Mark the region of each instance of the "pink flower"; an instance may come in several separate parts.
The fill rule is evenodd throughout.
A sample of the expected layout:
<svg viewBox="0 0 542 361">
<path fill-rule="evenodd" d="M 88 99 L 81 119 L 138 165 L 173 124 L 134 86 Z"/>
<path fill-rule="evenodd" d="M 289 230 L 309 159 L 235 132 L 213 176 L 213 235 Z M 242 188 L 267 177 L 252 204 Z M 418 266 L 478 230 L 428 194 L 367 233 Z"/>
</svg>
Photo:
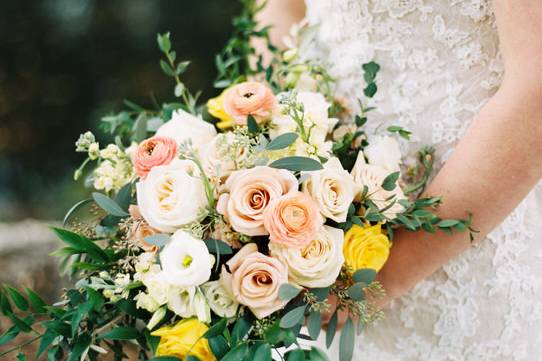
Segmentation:
<svg viewBox="0 0 542 361">
<path fill-rule="evenodd" d="M 281 285 L 288 282 L 288 273 L 286 265 L 277 259 L 270 257 L 258 252 L 257 247 L 255 243 L 248 243 L 237 254 L 226 263 L 227 267 L 223 266 L 220 278 L 220 281 L 225 290 L 238 302 L 248 307 L 256 317 L 260 319 L 269 315 L 285 306 L 287 302 L 282 300 L 278 297 L 279 289 Z"/>
<path fill-rule="evenodd" d="M 177 149 L 177 144 L 173 138 L 162 136 L 155 136 L 141 142 L 133 156 L 133 162 L 136 173 L 142 178 L 145 178 L 148 173 L 153 167 L 168 164 L 176 157 Z"/>
<path fill-rule="evenodd" d="M 241 125 L 247 125 L 247 115 L 253 115 L 257 122 L 263 122 L 271 116 L 272 111 L 276 104 L 276 99 L 271 90 L 266 86 L 260 83 L 251 81 L 238 84 L 231 87 L 225 91 L 223 103 L 225 112 L 233 118 L 236 124 Z"/>
<path fill-rule="evenodd" d="M 217 207 L 218 212 L 224 215 L 227 220 L 235 231 L 251 236 L 267 235 L 268 234 L 264 226 L 264 212 L 270 202 L 275 199 L 291 191 L 297 191 L 298 187 L 298 183 L 296 177 L 289 171 L 262 166 L 258 166 L 251 169 L 237 171 L 232 173 L 227 180 L 224 186 L 226 192 L 221 195 L 218 202 Z"/>
<path fill-rule="evenodd" d="M 319 212 L 318 207 L 311 198 L 297 190 L 272 201 L 266 209 L 264 213 L 264 227 L 269 233 L 270 241 L 286 246 L 297 248 L 305 247 L 315 238 L 324 221 Z"/>
</svg>

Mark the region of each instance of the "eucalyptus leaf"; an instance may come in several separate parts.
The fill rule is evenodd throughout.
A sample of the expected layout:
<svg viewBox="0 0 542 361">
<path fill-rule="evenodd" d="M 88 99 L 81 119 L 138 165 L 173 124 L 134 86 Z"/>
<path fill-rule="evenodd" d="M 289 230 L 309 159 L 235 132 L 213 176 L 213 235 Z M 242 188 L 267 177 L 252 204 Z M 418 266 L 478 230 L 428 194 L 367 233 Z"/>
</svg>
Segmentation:
<svg viewBox="0 0 542 361">
<path fill-rule="evenodd" d="M 353 300 L 358 301 L 362 301 L 365 299 L 364 288 L 367 287 L 367 284 L 363 282 L 358 282 L 348 288 L 348 294 Z"/>
<path fill-rule="evenodd" d="M 222 318 L 221 320 L 216 323 L 205 332 L 204 337 L 209 339 L 210 338 L 221 335 L 224 331 L 227 325 L 227 318 Z"/>
<path fill-rule="evenodd" d="M 259 128 L 258 124 L 255 119 L 252 115 L 248 115 L 247 120 L 247 127 L 249 131 L 249 132 L 254 134 L 259 132 L 260 128 Z"/>
<path fill-rule="evenodd" d="M 280 285 L 279 292 L 279 299 L 280 299 L 284 301 L 288 301 L 294 298 L 299 294 L 301 290 L 300 288 L 290 284 L 285 284 Z"/>
<path fill-rule="evenodd" d="M 231 247 L 223 241 L 215 239 L 205 239 L 204 242 L 206 245 L 210 253 L 218 254 L 223 255 L 229 255 L 233 253 L 233 251 Z"/>
<path fill-rule="evenodd" d="M 125 217 L 130 215 L 118 205 L 115 201 L 103 194 L 97 192 L 93 192 L 92 195 L 95 202 L 104 210 L 110 214 L 114 216 L 121 217 Z"/>
<path fill-rule="evenodd" d="M 339 346 L 339 361 L 351 361 L 353 354 L 355 339 L 355 331 L 353 323 L 351 318 L 349 317 L 346 321 L 341 331 Z"/>
<path fill-rule="evenodd" d="M 281 319 L 280 322 L 280 327 L 285 328 L 291 328 L 301 323 L 304 317 L 304 314 L 307 306 L 306 305 L 302 305 L 295 308 L 286 313 Z"/>
<path fill-rule="evenodd" d="M 149 244 L 159 247 L 163 247 L 164 246 L 168 243 L 171 237 L 169 234 L 155 234 L 144 237 L 144 241 Z"/>
<path fill-rule="evenodd" d="M 316 340 L 318 337 L 320 333 L 322 326 L 322 316 L 320 312 L 316 311 L 311 311 L 307 319 L 307 328 L 311 339 Z"/>
<path fill-rule="evenodd" d="M 321 163 L 311 158 L 299 156 L 291 156 L 279 159 L 269 164 L 269 167 L 288 170 L 293 171 L 315 171 L 323 169 L 323 167 Z"/>
<path fill-rule="evenodd" d="M 283 149 L 288 147 L 296 141 L 298 137 L 298 134 L 294 133 L 287 133 L 280 135 L 271 141 L 266 147 L 267 150 L 278 150 Z"/>
<path fill-rule="evenodd" d="M 333 314 L 327 326 L 326 337 L 326 347 L 329 349 L 332 344 L 337 329 L 338 317 L 337 309 Z"/>
<path fill-rule="evenodd" d="M 259 345 L 254 353 L 254 358 L 252 359 L 259 361 L 272 361 L 272 357 L 270 345 L 266 343 L 261 343 L 263 344 Z"/>
<path fill-rule="evenodd" d="M 298 349 L 294 349 L 287 352 L 286 355 L 286 361 L 305 361 L 305 354 L 303 350 L 299 348 Z"/>
<path fill-rule="evenodd" d="M 368 284 L 372 283 L 375 279 L 377 274 L 376 270 L 368 268 L 364 268 L 366 269 L 360 269 L 355 271 L 352 277 L 355 282 L 362 282 L 368 285 Z"/>
</svg>

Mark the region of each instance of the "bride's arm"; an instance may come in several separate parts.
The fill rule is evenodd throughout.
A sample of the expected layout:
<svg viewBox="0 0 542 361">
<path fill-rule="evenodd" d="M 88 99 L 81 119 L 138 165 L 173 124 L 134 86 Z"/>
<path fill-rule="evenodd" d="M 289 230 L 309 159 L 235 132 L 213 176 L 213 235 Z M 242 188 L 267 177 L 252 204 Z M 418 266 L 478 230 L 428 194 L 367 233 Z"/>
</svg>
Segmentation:
<svg viewBox="0 0 542 361">
<path fill-rule="evenodd" d="M 443 218 L 466 217 L 465 210 L 474 213 L 474 227 L 481 231 L 476 238 L 480 239 L 503 221 L 542 177 L 542 36 L 542 10 L 538 0 L 495 0 L 494 5 L 499 31 L 502 53 L 505 64 L 505 78 L 500 89 L 475 118 L 471 126 L 453 154 L 429 187 L 426 194 L 431 196 L 442 195 L 444 202 L 438 212 Z M 472 246 L 468 238 L 463 232 L 449 236 L 441 232 L 434 235 L 421 232 L 415 233 L 404 231 L 398 233 L 395 239 L 390 258 L 379 274 L 379 279 L 388 291 L 389 299 L 402 294 L 454 257 Z"/>
<path fill-rule="evenodd" d="M 272 25 L 269 33 L 272 43 L 282 48 L 282 38 L 287 35 L 292 25 L 302 20 L 304 16 L 305 10 L 304 0 L 268 0 L 266 5 L 261 12 L 257 14 L 256 19 L 259 23 L 265 26 Z M 268 54 L 266 46 L 261 39 L 254 39 L 254 45 L 258 54 Z"/>
</svg>

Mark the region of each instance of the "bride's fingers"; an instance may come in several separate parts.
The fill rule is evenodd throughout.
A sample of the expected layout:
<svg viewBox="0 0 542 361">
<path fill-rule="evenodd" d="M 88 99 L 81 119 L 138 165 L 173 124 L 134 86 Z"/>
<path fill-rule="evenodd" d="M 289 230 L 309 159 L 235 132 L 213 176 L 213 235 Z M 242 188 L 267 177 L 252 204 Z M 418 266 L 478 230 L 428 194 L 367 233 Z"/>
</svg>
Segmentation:
<svg viewBox="0 0 542 361">
<path fill-rule="evenodd" d="M 322 325 L 323 329 L 327 331 L 328 325 L 337 307 L 337 299 L 335 295 L 330 295 L 327 301 L 331 306 L 328 312 L 322 313 Z M 348 312 L 344 310 L 339 310 L 337 314 L 338 314 L 337 326 L 336 329 L 338 330 L 342 328 L 346 321 L 348 317 Z"/>
</svg>

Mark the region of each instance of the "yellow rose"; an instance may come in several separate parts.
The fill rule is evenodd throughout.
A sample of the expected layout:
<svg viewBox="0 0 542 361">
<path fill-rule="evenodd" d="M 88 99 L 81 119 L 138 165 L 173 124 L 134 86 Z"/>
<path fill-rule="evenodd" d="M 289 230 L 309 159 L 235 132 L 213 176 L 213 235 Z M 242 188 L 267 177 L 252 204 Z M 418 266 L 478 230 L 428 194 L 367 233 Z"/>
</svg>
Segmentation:
<svg viewBox="0 0 542 361">
<path fill-rule="evenodd" d="M 233 117 L 226 113 L 224 109 L 224 91 L 217 97 L 209 99 L 207 103 L 208 113 L 221 120 L 215 125 L 220 129 L 225 129 L 233 127 Z"/>
<path fill-rule="evenodd" d="M 359 269 L 366 268 L 374 269 L 378 272 L 383 266 L 388 259 L 391 243 L 386 235 L 382 232 L 381 225 L 379 224 L 373 226 L 366 226 L 362 227 L 358 225 L 353 225 L 351 229 L 346 233 L 343 247 L 343 251 L 346 265 L 350 267 L 354 271 Z"/>
<path fill-rule="evenodd" d="M 157 349 L 156 356 L 174 356 L 185 360 L 188 355 L 196 356 L 200 361 L 215 361 L 216 359 L 210 348 L 208 341 L 201 336 L 208 330 L 208 326 L 194 318 L 182 320 L 175 325 L 161 328 L 151 333 L 154 336 L 158 336 L 161 338 Z"/>
</svg>

